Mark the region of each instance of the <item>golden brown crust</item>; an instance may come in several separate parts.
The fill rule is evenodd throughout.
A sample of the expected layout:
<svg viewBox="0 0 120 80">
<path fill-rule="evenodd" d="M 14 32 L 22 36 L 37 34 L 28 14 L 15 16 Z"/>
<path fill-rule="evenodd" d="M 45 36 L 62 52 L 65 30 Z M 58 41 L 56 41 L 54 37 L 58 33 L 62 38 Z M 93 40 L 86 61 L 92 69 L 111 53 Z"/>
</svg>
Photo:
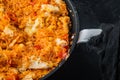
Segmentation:
<svg viewBox="0 0 120 80">
<path fill-rule="evenodd" d="M 68 36 L 70 20 L 66 6 L 65 2 L 61 0 L 0 0 L 0 80 L 37 80 L 45 75 L 55 68 L 64 57 L 68 54 L 69 42 Z"/>
</svg>

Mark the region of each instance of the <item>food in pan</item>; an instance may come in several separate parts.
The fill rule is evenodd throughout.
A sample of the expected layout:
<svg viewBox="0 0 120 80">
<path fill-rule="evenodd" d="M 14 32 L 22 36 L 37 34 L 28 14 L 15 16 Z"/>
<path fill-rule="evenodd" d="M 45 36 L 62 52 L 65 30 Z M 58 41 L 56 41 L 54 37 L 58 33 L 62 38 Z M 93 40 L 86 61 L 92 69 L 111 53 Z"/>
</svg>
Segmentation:
<svg viewBox="0 0 120 80">
<path fill-rule="evenodd" d="M 0 0 L 0 80 L 38 80 L 38 79 L 43 77 L 50 72 L 64 59 L 67 54 L 68 56 L 69 42 L 69 35 L 70 19 L 65 2 L 62 0 Z"/>
</svg>

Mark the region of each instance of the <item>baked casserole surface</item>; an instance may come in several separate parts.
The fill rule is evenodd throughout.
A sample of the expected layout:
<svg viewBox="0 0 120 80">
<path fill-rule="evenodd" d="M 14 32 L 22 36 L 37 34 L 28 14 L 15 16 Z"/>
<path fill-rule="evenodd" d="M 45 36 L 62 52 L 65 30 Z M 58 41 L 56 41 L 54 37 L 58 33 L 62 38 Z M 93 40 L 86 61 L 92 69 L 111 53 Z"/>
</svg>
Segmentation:
<svg viewBox="0 0 120 80">
<path fill-rule="evenodd" d="M 61 0 L 0 0 L 0 80 L 38 80 L 38 79 L 43 77 L 55 68 L 68 54 L 69 44 L 69 35 L 70 19 L 65 2 Z"/>
</svg>

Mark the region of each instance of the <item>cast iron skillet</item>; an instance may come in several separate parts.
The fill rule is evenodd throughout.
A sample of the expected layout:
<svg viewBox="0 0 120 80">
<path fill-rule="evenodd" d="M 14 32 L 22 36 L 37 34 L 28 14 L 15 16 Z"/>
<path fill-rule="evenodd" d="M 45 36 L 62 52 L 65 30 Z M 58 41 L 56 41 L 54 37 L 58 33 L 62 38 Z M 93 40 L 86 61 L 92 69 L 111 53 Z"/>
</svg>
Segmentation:
<svg viewBox="0 0 120 80">
<path fill-rule="evenodd" d="M 79 23 L 79 19 L 77 11 L 75 7 L 74 6 L 73 2 L 69 0 L 64 0 L 67 5 L 67 8 L 69 12 L 69 16 L 70 16 L 72 26 L 69 33 L 70 34 L 69 38 L 71 38 L 71 37 L 74 33 L 74 38 L 72 39 L 72 43 L 69 50 L 69 54 L 71 54 L 74 49 L 75 46 L 77 42 L 79 34 L 79 27 L 80 27 Z M 65 60 L 62 60 L 58 66 L 53 70 L 42 78 L 39 80 L 44 80 L 50 76 L 56 71 L 65 63 L 67 59 L 63 59 Z"/>
</svg>

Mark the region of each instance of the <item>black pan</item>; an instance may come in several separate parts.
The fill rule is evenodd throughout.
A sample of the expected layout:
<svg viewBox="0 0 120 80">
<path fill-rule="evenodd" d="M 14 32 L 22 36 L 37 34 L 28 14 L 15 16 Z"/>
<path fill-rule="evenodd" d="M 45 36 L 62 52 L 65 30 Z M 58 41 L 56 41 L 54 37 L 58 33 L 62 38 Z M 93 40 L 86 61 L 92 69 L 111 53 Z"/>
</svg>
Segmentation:
<svg viewBox="0 0 120 80">
<path fill-rule="evenodd" d="M 65 0 L 66 4 L 67 4 L 67 8 L 69 12 L 69 15 L 71 19 L 72 28 L 71 26 L 70 33 L 69 32 L 70 36 L 70 39 L 73 34 L 74 36 L 74 38 L 72 40 L 72 44 L 70 45 L 69 54 L 70 55 L 73 51 L 77 42 L 79 33 L 79 27 L 80 27 L 79 23 L 79 19 L 77 11 L 75 7 L 74 6 L 73 2 L 69 0 Z M 58 66 L 53 70 L 42 78 L 39 80 L 44 80 L 50 76 L 56 71 L 65 63 L 68 58 L 63 60 L 62 60 Z"/>
</svg>

